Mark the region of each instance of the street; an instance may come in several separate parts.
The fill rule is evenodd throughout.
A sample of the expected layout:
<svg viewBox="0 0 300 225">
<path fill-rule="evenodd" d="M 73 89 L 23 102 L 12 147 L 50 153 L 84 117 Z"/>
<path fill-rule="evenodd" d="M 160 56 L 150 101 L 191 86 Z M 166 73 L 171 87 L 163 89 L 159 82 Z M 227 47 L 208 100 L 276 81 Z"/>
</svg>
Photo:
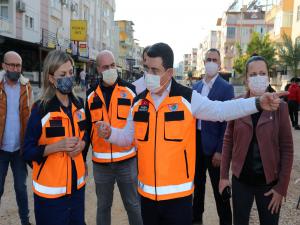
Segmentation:
<svg viewBox="0 0 300 225">
<path fill-rule="evenodd" d="M 296 210 L 296 204 L 300 194 L 300 182 L 296 186 L 294 181 L 300 177 L 300 131 L 295 131 L 293 132 L 295 148 L 295 156 L 293 165 L 293 169 L 289 186 L 288 195 L 286 200 L 283 204 L 279 225 L 295 225 L 300 224 L 300 209 Z M 18 214 L 13 185 L 13 179 L 11 170 L 9 170 L 6 180 L 4 193 L 1 200 L 0 215 L 0 225 L 20 225 Z M 91 152 L 90 150 L 88 157 L 89 173 L 89 177 L 87 181 L 86 192 L 86 201 L 85 210 L 86 208 L 85 216 L 87 225 L 95 225 L 96 217 L 96 198 L 93 177 L 92 171 Z M 208 179 L 204 219 L 204 225 L 218 225 L 218 220 L 213 195 L 209 179 Z M 120 195 L 116 186 L 115 185 L 114 201 L 112 209 L 112 225 L 128 225 L 126 212 L 125 212 Z M 33 201 L 33 196 L 31 188 L 31 171 L 29 168 L 28 188 L 30 207 L 30 213 L 31 221 L 34 222 Z M 259 224 L 258 220 L 257 211 L 254 206 L 251 216 L 251 223 L 249 224 L 255 225 Z"/>
</svg>

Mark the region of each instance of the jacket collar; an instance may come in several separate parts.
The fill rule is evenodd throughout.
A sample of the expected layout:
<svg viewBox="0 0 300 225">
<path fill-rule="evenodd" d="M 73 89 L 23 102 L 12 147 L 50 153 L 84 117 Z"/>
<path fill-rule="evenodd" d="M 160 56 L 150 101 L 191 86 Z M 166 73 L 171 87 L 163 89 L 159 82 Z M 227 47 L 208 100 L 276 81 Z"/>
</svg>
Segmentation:
<svg viewBox="0 0 300 225">
<path fill-rule="evenodd" d="M 274 115 L 276 111 L 272 112 L 268 111 L 263 111 L 258 121 L 257 126 L 258 127 L 266 123 L 270 122 L 274 120 Z M 253 128 L 253 125 L 251 115 L 246 116 L 239 119 Z M 250 92 L 249 91 L 244 95 L 241 97 L 245 98 L 249 98 L 250 96 Z"/>
</svg>

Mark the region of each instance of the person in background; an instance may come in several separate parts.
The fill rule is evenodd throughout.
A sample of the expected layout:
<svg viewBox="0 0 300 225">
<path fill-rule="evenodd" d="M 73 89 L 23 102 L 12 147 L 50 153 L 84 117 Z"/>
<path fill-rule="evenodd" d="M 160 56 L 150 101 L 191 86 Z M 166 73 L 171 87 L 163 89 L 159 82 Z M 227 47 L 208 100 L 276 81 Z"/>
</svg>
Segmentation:
<svg viewBox="0 0 300 225">
<path fill-rule="evenodd" d="M 97 225 L 111 225 L 111 210 L 113 199 L 114 186 L 116 181 L 128 216 L 129 225 L 142 225 L 141 211 L 139 197 L 137 191 L 137 173 L 136 150 L 134 144 L 130 143 L 125 147 L 121 147 L 111 144 L 104 139 L 98 136 L 97 130 L 98 128 L 98 122 L 103 121 L 122 129 L 125 126 L 135 94 L 135 87 L 131 84 L 123 80 L 118 75 L 115 60 L 112 52 L 105 50 L 100 52 L 96 59 L 98 73 L 102 76 L 101 82 L 90 88 L 87 92 L 86 108 L 87 116 L 87 124 L 93 151 L 93 172 L 96 189 L 97 203 Z"/>
<path fill-rule="evenodd" d="M 24 144 L 24 159 L 28 161 L 32 161 L 33 167 L 32 176 L 32 180 L 34 196 L 34 210 L 37 225 L 85 225 L 84 216 L 85 187 L 86 169 L 85 159 L 87 152 L 83 152 L 88 139 L 88 134 L 86 131 L 86 120 L 83 100 L 72 93 L 74 79 L 73 68 L 74 63 L 71 57 L 65 52 L 54 50 L 49 53 L 45 59 L 43 68 L 44 80 L 43 87 L 40 99 L 34 105 L 29 120 L 26 132 Z"/>
<path fill-rule="evenodd" d="M 80 73 L 80 78 L 81 88 L 83 92 L 86 88 L 86 77 L 87 75 L 85 69 L 83 69 Z"/>
<path fill-rule="evenodd" d="M 26 164 L 22 157 L 23 151 L 22 147 L 24 139 L 24 135 L 30 112 L 33 95 L 29 80 L 21 74 L 22 68 L 22 59 L 19 54 L 13 51 L 5 53 L 2 65 L 3 71 L 0 71 L 0 153 L 0 200 L 3 194 L 5 181 L 9 165 L 10 165 L 13 173 L 14 182 L 14 186 L 18 208 L 19 215 L 22 225 L 29 225 L 29 213 L 26 180 L 28 173 Z"/>
<path fill-rule="evenodd" d="M 141 77 L 132 83 L 135 86 L 137 95 L 138 95 L 145 90 L 146 90 L 145 80 L 144 73 L 143 73 Z M 143 51 L 142 56 L 143 66 L 145 63 L 146 58 L 147 54 L 148 49 L 149 51 L 150 46 L 146 46 L 148 47 L 145 47 Z"/>
<path fill-rule="evenodd" d="M 289 113 L 292 124 L 295 130 L 300 130 L 300 127 L 298 121 L 298 115 L 300 100 L 300 89 L 299 85 L 300 83 L 300 79 L 296 77 L 291 79 L 291 83 L 288 89 L 289 95 L 287 96 L 288 100 Z"/>
<path fill-rule="evenodd" d="M 261 225 L 278 225 L 279 214 L 283 198 L 287 195 L 287 190 L 290 178 L 293 159 L 293 142 L 291 128 L 288 116 L 288 108 L 286 103 L 282 101 L 277 110 L 272 112 L 264 110 L 251 115 L 231 121 L 228 123 L 224 138 L 221 163 L 221 177 L 219 185 L 219 190 L 221 194 L 224 189 L 230 186 L 229 177 L 229 169 L 231 163 L 232 173 L 232 187 L 233 219 L 235 225 L 248 225 L 251 208 L 255 199 Z M 248 91 L 244 98 L 257 97 L 262 96 L 266 91 L 269 85 L 268 65 L 264 58 L 260 56 L 254 56 L 249 59 L 246 64 L 246 83 Z"/>
<path fill-rule="evenodd" d="M 193 202 L 193 224 L 202 224 L 202 217 L 204 210 L 205 196 L 206 174 L 207 170 L 208 170 L 212 186 L 218 214 L 220 222 L 220 225 L 232 225 L 232 217 L 230 201 L 223 201 L 219 193 L 218 189 L 220 177 L 220 167 L 224 133 L 226 128 L 226 122 L 216 122 L 201 120 L 197 120 L 196 143 L 196 155 L 195 188 Z M 220 52 L 216 49 L 212 48 L 207 51 L 205 58 L 205 75 L 203 79 L 195 84 L 192 88 L 203 96 L 207 96 L 211 100 L 224 101 L 232 99 L 234 96 L 233 86 L 231 85 L 218 74 L 221 67 Z"/>
</svg>

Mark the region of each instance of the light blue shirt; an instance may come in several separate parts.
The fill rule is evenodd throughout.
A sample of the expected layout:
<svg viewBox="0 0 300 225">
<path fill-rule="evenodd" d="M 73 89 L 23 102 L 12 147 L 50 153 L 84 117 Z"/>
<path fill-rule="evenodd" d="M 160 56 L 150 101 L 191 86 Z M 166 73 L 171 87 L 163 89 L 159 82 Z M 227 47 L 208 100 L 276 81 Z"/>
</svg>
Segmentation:
<svg viewBox="0 0 300 225">
<path fill-rule="evenodd" d="M 7 98 L 7 110 L 5 126 L 2 143 L 1 149 L 8 152 L 12 152 L 16 151 L 20 149 L 20 117 L 19 113 L 20 113 L 19 109 L 20 89 L 20 82 L 18 81 L 16 85 L 12 86 L 8 85 L 5 79 L 4 82 L 4 88 Z"/>
</svg>

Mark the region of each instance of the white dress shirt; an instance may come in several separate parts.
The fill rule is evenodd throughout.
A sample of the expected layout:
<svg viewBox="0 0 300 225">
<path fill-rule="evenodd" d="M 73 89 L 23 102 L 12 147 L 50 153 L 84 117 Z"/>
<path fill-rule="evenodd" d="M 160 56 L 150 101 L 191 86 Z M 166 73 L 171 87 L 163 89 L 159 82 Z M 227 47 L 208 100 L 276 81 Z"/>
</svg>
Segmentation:
<svg viewBox="0 0 300 225">
<path fill-rule="evenodd" d="M 201 93 L 202 96 L 206 96 L 206 97 L 208 96 L 211 89 L 212 89 L 213 85 L 214 84 L 216 80 L 219 75 L 218 74 L 212 78 L 209 82 L 206 82 L 205 78 L 202 80 L 203 84 L 202 90 Z M 201 120 L 198 120 L 197 129 L 201 130 Z"/>
<path fill-rule="evenodd" d="M 195 118 L 210 121 L 228 121 L 232 120 L 252 114 L 258 112 L 255 104 L 255 98 L 239 99 L 232 100 L 223 102 L 219 101 L 213 101 L 202 95 L 194 90 L 192 93 L 191 104 L 191 109 L 192 113 Z M 107 141 L 120 146 L 129 146 L 133 142 L 134 134 L 134 126 L 133 117 L 132 113 L 133 111 L 132 107 L 127 120 L 126 126 L 122 129 L 114 128 L 112 126 L 111 134 Z M 155 102 L 156 110 L 165 97 L 170 93 L 171 82 L 168 87 L 160 97 L 151 94 L 151 96 Z"/>
</svg>

